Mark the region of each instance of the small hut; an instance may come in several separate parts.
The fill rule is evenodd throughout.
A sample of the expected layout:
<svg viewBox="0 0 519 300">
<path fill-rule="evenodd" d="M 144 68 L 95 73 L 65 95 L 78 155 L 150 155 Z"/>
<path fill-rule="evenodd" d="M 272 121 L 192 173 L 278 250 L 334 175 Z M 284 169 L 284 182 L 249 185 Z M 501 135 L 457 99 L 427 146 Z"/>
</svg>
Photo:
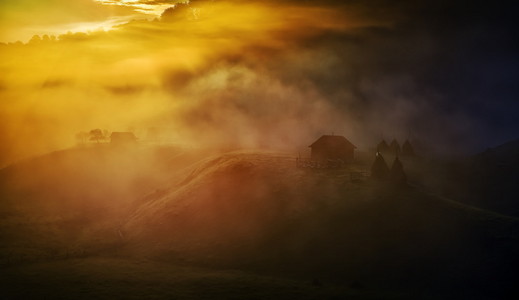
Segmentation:
<svg viewBox="0 0 519 300">
<path fill-rule="evenodd" d="M 378 153 L 377 151 L 374 163 L 372 164 L 371 171 L 371 178 L 378 180 L 382 180 L 387 178 L 389 173 L 389 168 L 382 155 L 379 151 Z"/>
<path fill-rule="evenodd" d="M 111 144 L 114 145 L 132 145 L 137 143 L 137 139 L 135 135 L 131 132 L 113 132 L 110 136 Z"/>
<path fill-rule="evenodd" d="M 347 139 L 343 136 L 329 135 L 323 135 L 317 140 L 309 146 L 311 149 L 311 159 L 315 161 L 335 160 L 339 159 L 345 161 L 353 161 L 354 157 L 354 150 L 356 147 Z"/>
</svg>

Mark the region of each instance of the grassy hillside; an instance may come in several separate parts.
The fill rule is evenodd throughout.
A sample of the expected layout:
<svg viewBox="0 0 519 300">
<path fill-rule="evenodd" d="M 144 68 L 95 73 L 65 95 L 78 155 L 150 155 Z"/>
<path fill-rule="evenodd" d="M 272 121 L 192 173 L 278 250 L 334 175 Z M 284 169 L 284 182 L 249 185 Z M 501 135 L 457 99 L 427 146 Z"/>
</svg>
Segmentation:
<svg viewBox="0 0 519 300">
<path fill-rule="evenodd" d="M 370 169 L 368 164 L 360 162 L 341 169 L 297 169 L 294 157 L 283 153 L 252 151 L 233 152 L 209 156 L 203 151 L 143 148 L 130 151 L 102 147 L 93 149 L 79 149 L 56 153 L 13 166 L 0 172 L 1 211 L 0 228 L 2 265 L 6 274 L 13 274 L 14 282 L 23 282 L 31 271 L 38 282 L 46 272 L 54 272 L 59 279 L 47 281 L 50 287 L 68 276 L 109 278 L 110 286 L 100 292 L 109 294 L 126 286 L 139 287 L 161 298 L 171 297 L 172 293 L 184 299 L 209 297 L 205 293 L 191 290 L 201 285 L 229 298 L 236 284 L 247 287 L 235 295 L 249 294 L 259 299 L 303 295 L 313 298 L 353 297 L 361 289 L 360 299 L 383 295 L 388 297 L 496 299 L 512 293 L 519 253 L 519 223 L 517 219 L 463 204 L 425 192 L 416 187 L 395 187 L 388 183 L 373 182 L 367 178 L 352 180 L 351 173 Z M 189 280 L 182 276 L 167 277 L 163 272 L 175 272 L 182 265 L 188 275 L 195 266 L 203 272 Z M 224 271 L 223 281 L 204 274 L 229 269 L 242 270 L 240 274 Z M 68 261 L 80 265 L 84 275 L 78 275 L 67 267 Z M 107 268 L 103 269 L 94 257 L 107 257 Z M 267 292 L 284 291 L 271 297 L 260 293 L 264 288 Z M 90 287 L 66 281 L 72 289 Z M 135 284 L 147 277 L 150 287 Z M 143 275 L 128 276 L 129 269 Z M 179 289 L 166 288 L 167 284 L 179 285 Z M 324 290 L 314 290 L 325 285 Z"/>
<path fill-rule="evenodd" d="M 177 179 L 183 168 L 198 160 L 202 153 L 195 151 L 187 152 L 182 149 L 170 147 L 152 148 L 148 147 L 120 148 L 102 145 L 65 150 L 27 160 L 0 170 L 0 238 L 2 242 L 0 249 L 0 263 L 9 265 L 21 262 L 70 257 L 83 256 L 112 247 L 118 242 L 118 228 L 132 206 L 133 202 L 161 186 Z"/>
</svg>

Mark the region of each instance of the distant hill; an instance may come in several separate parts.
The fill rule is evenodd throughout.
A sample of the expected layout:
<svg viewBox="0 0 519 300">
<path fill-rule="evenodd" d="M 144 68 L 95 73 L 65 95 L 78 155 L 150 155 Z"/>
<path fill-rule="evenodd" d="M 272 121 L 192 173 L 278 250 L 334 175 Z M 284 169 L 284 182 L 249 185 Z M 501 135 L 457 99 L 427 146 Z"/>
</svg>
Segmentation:
<svg viewBox="0 0 519 300">
<path fill-rule="evenodd" d="M 483 162 L 499 164 L 507 165 L 512 166 L 519 166 L 519 139 L 517 139 L 492 148 L 490 148 L 483 152 L 475 156 L 475 159 Z"/>
<path fill-rule="evenodd" d="M 467 196 L 473 199 L 482 207 L 510 215 L 519 216 L 519 139 L 494 148 L 489 149 L 484 152 L 473 157 L 468 172 L 468 183 Z"/>
<path fill-rule="evenodd" d="M 440 162 L 432 173 L 436 178 L 437 185 L 435 189 L 440 190 L 449 197 L 465 203 L 504 214 L 514 216 L 519 216 L 519 187 L 517 183 L 519 182 L 519 140 L 515 140 L 494 148 L 490 148 L 483 152 L 470 157 L 464 160 L 446 162 Z"/>
</svg>

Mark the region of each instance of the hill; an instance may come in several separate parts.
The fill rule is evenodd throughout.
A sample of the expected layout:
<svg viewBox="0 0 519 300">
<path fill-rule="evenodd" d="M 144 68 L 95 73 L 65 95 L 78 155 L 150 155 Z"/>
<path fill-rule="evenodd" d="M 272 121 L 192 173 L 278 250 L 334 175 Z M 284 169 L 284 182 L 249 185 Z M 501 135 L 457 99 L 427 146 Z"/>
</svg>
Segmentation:
<svg viewBox="0 0 519 300">
<path fill-rule="evenodd" d="M 335 291 L 310 295 L 351 296 L 351 287 L 385 295 L 404 295 L 411 298 L 449 298 L 496 299 L 512 293 L 519 253 L 519 223 L 517 219 L 467 205 L 427 193 L 419 188 L 398 188 L 386 183 L 373 182 L 366 178 L 352 180 L 351 173 L 366 170 L 369 166 L 360 162 L 343 169 L 315 169 L 297 168 L 294 157 L 288 154 L 260 151 L 241 151 L 207 156 L 207 152 L 143 148 L 128 152 L 101 147 L 93 149 L 78 149 L 55 153 L 3 169 L 0 173 L 2 262 L 8 272 L 24 274 L 24 264 L 39 261 L 42 269 L 65 275 L 67 269 L 60 261 L 64 259 L 92 260 L 96 257 L 111 256 L 108 278 L 118 278 L 117 287 L 124 286 L 124 262 L 135 268 L 135 261 L 146 260 L 141 269 L 166 296 L 171 290 L 160 284 L 161 269 L 152 266 L 161 263 L 171 267 L 204 267 L 204 271 L 238 269 L 256 278 L 271 278 L 276 283 L 260 285 L 269 289 L 292 280 L 304 291 L 309 281 L 316 287 L 326 285 Z"/>
<path fill-rule="evenodd" d="M 519 181 L 519 140 L 515 140 L 487 150 L 478 154 L 464 158 L 452 159 L 435 159 L 415 161 L 412 166 L 414 179 L 419 178 L 420 184 L 445 196 L 470 205 L 512 216 L 519 217 L 519 189 L 517 185 Z"/>
<path fill-rule="evenodd" d="M 195 262 L 210 266 L 243 268 L 271 274 L 288 274 L 292 276 L 315 276 L 324 280 L 338 280 L 353 281 L 388 289 L 395 288 L 438 289 L 438 285 L 447 290 L 466 288 L 467 281 L 476 286 L 484 284 L 476 294 L 487 288 L 489 293 L 505 289 L 510 283 L 512 271 L 509 262 L 517 260 L 519 225 L 517 219 L 465 205 L 411 188 L 401 189 L 368 181 L 351 182 L 349 170 L 317 170 L 295 168 L 293 158 L 272 153 L 232 153 L 206 160 L 199 164 L 185 181 L 158 195 L 150 195 L 134 212 L 123 227 L 127 250 L 167 261 Z M 498 277 L 503 279 L 499 287 L 487 282 Z"/>
<path fill-rule="evenodd" d="M 107 145 L 97 145 L 93 147 L 83 147 L 54 152 L 27 160 L 0 170 L 0 237 L 2 244 L 0 251 L 0 263 L 9 265 L 22 262 L 80 256 L 113 246 L 117 233 L 116 228 L 132 206 L 132 202 L 151 192 L 165 183 L 175 179 L 183 168 L 196 161 L 203 155 L 200 151 L 192 151 L 188 152 L 176 147 L 150 147 L 120 148 Z"/>
</svg>

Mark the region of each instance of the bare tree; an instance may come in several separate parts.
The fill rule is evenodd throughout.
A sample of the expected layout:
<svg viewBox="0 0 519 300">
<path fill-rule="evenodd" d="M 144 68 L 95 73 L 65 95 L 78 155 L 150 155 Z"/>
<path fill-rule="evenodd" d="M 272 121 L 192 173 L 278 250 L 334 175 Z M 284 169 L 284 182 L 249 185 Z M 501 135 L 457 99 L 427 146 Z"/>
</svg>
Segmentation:
<svg viewBox="0 0 519 300">
<path fill-rule="evenodd" d="M 96 141 L 98 144 L 100 141 L 104 141 L 106 138 L 106 137 L 101 129 L 91 129 L 89 133 L 90 138 L 88 139 L 91 141 Z"/>
</svg>

